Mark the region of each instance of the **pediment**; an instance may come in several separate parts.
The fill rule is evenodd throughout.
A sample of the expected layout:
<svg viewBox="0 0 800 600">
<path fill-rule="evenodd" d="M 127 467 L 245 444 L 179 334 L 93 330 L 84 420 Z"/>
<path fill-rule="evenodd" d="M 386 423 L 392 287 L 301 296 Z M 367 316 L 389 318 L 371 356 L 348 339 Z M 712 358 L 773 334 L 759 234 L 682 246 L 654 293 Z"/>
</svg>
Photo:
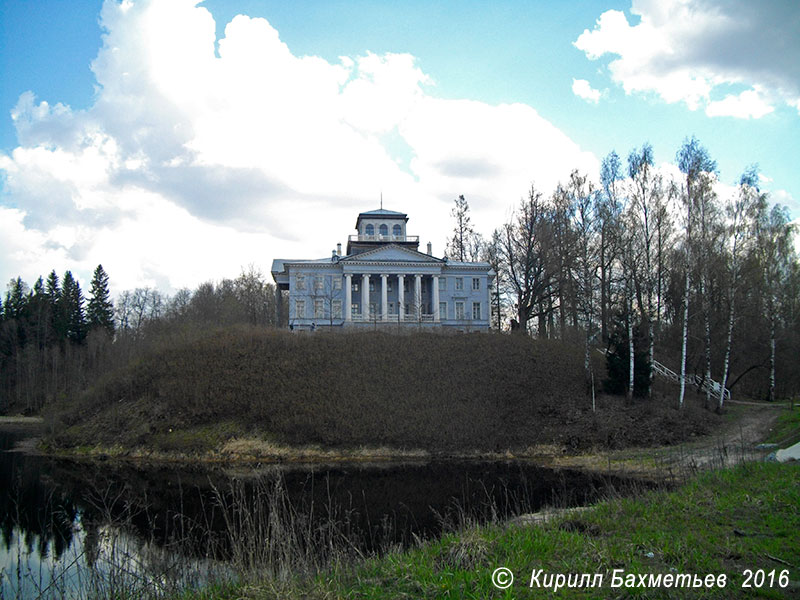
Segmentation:
<svg viewBox="0 0 800 600">
<path fill-rule="evenodd" d="M 433 263 L 439 263 L 443 262 L 442 260 L 423 253 L 393 244 L 389 244 L 374 249 L 351 256 L 343 259 L 342 262 L 379 261 L 393 261 L 410 262 Z"/>
</svg>

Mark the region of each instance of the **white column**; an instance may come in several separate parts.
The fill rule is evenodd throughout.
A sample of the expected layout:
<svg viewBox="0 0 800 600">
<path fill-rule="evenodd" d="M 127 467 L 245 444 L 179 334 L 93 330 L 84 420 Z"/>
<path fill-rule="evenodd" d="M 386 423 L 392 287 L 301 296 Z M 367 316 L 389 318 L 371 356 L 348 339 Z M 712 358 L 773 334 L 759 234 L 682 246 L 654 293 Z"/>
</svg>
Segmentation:
<svg viewBox="0 0 800 600">
<path fill-rule="evenodd" d="M 385 321 L 388 319 L 388 301 L 387 282 L 388 274 L 381 274 L 381 313 L 380 320 Z"/>
<path fill-rule="evenodd" d="M 362 289 L 361 294 L 362 298 L 361 307 L 362 320 L 369 320 L 369 274 L 362 274 Z"/>
<path fill-rule="evenodd" d="M 348 322 L 352 320 L 352 274 L 348 273 L 345 276 L 345 295 L 344 318 Z"/>
<path fill-rule="evenodd" d="M 405 316 L 404 307 L 404 274 L 398 274 L 398 314 L 400 322 L 404 321 L 404 314 Z"/>
<path fill-rule="evenodd" d="M 417 320 L 421 320 L 422 311 L 421 284 L 421 274 L 415 274 L 415 306 Z"/>
<path fill-rule="evenodd" d="M 434 316 L 434 322 L 439 322 L 440 318 L 439 311 L 439 275 L 433 275 L 432 280 L 432 287 L 433 285 L 432 294 L 432 304 L 433 304 L 432 308 Z"/>
</svg>

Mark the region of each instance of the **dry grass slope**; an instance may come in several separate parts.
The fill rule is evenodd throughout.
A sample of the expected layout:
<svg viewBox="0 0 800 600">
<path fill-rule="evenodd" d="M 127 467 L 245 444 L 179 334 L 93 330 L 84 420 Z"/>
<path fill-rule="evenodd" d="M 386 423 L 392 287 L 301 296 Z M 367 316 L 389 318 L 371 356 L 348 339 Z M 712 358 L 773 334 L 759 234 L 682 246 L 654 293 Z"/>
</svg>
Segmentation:
<svg viewBox="0 0 800 600">
<path fill-rule="evenodd" d="M 574 448 L 662 442 L 705 431 L 712 416 L 698 413 L 682 414 L 649 400 L 627 408 L 614 398 L 601 398 L 599 413 L 592 415 L 584 381 L 581 349 L 554 341 L 533 340 L 523 336 L 360 333 L 301 335 L 267 329 L 229 328 L 189 337 L 169 339 L 117 372 L 109 374 L 88 391 L 59 406 L 48 414 L 54 446 L 116 445 L 198 453 L 220 447 L 235 436 L 256 436 L 280 444 L 351 448 L 373 446 L 422 449 L 442 453 L 475 450 L 494 451 L 551 442 Z"/>
</svg>

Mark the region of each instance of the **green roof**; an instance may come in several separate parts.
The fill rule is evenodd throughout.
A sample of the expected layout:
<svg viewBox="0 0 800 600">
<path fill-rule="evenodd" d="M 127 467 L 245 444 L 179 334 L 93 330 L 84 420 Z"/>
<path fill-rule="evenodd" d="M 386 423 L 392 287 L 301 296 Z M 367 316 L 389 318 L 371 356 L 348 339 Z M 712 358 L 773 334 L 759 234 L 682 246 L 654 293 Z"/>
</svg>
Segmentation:
<svg viewBox="0 0 800 600">
<path fill-rule="evenodd" d="M 405 218 L 407 215 L 403 213 L 380 208 L 375 210 L 363 212 L 359 214 L 359 217 L 364 216 L 379 216 L 396 217 L 400 217 Z"/>
</svg>

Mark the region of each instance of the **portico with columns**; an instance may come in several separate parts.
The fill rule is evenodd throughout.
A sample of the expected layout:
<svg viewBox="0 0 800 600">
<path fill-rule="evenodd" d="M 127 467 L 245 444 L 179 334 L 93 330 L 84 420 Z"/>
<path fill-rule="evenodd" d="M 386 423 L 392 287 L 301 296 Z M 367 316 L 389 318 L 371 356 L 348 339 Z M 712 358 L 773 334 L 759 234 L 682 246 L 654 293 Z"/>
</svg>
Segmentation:
<svg viewBox="0 0 800 600">
<path fill-rule="evenodd" d="M 326 328 L 408 326 L 452 328 L 465 331 L 488 330 L 490 317 L 490 290 L 494 274 L 487 262 L 463 263 L 433 256 L 430 243 L 426 254 L 418 250 L 418 238 L 405 234 L 406 214 L 382 209 L 359 214 L 356 224 L 357 234 L 348 238 L 347 254 L 342 254 L 340 244 L 328 259 L 306 260 L 275 259 L 272 272 L 278 288 L 289 291 L 289 327 L 294 330 Z"/>
</svg>

